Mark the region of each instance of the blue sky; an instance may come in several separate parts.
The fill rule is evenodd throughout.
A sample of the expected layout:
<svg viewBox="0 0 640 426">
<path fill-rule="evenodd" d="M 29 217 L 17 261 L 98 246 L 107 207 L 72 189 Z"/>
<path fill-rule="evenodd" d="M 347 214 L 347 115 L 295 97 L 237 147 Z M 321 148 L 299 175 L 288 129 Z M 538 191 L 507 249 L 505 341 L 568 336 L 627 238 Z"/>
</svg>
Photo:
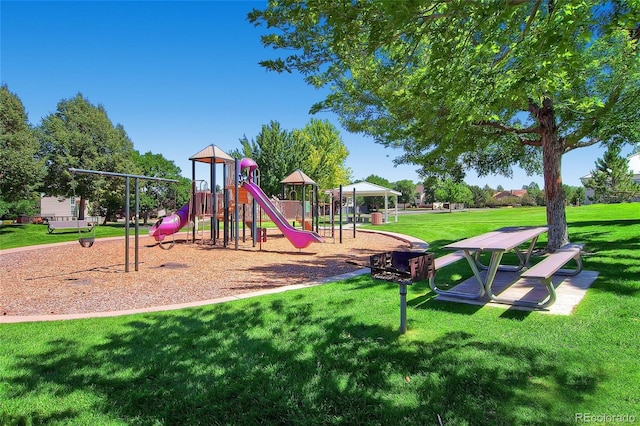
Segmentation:
<svg viewBox="0 0 640 426">
<path fill-rule="evenodd" d="M 138 151 L 160 153 L 181 168 L 185 176 L 191 177 L 191 163 L 188 158 L 206 146 L 214 144 L 227 151 L 240 147 L 239 140 L 244 135 L 254 140 L 263 125 L 276 120 L 286 129 L 302 128 L 312 118 L 327 119 L 340 129 L 342 138 L 350 152 L 347 163 L 358 181 L 374 173 L 393 182 L 402 179 L 419 180 L 414 165 L 393 166 L 392 159 L 402 154 L 374 143 L 372 139 L 346 132 L 332 113 L 308 115 L 310 106 L 322 98 L 322 93 L 305 84 L 300 75 L 269 73 L 257 64 L 261 60 L 275 56 L 273 50 L 262 47 L 259 36 L 262 30 L 251 25 L 245 17 L 252 8 L 263 8 L 267 2 L 242 1 L 130 2 L 112 1 L 30 2 L 1 1 L 1 79 L 22 101 L 32 124 L 37 125 L 43 117 L 55 111 L 58 102 L 81 93 L 94 104 L 102 104 L 114 124 L 122 124 Z M 579 177 L 588 174 L 603 151 L 599 146 L 576 150 L 564 156 L 562 169 L 564 183 L 575 186 L 580 185 Z M 516 171 L 512 180 L 501 176 L 478 177 L 470 170 L 465 180 L 468 184 L 516 189 L 535 181 L 542 187 L 542 176 L 527 176 L 523 171 Z M 207 169 L 198 165 L 197 178 L 207 178 Z"/>
</svg>

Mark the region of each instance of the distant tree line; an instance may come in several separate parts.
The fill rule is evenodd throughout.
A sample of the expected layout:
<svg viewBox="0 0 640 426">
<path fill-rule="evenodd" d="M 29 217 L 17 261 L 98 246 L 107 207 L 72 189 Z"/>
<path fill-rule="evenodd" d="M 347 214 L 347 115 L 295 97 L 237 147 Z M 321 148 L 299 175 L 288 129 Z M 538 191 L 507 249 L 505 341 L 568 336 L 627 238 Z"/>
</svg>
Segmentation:
<svg viewBox="0 0 640 426">
<path fill-rule="evenodd" d="M 177 184 L 140 180 L 140 205 L 142 215 L 146 218 L 148 211 L 161 206 L 173 207 L 188 200 L 191 180 L 182 177 L 180 168 L 160 154 L 148 152 L 143 154 L 135 150 L 132 142 L 122 125 L 112 123 L 102 105 L 93 105 L 80 93 L 73 97 L 58 102 L 56 111 L 42 118 L 38 126 L 31 126 L 21 100 L 4 85 L 0 86 L 0 218 L 14 217 L 20 214 L 31 216 L 37 212 L 41 195 L 67 197 L 74 196 L 79 199 L 79 216 L 83 215 L 87 201 L 91 201 L 89 213 L 111 219 L 125 207 L 125 180 L 94 175 L 74 174 L 69 172 L 70 168 L 97 170 L 179 180 Z"/>
<path fill-rule="evenodd" d="M 91 201 L 90 212 L 110 220 L 120 211 L 124 210 L 124 180 L 91 175 L 70 174 L 69 168 L 100 170 L 174 179 L 179 181 L 178 185 L 149 181 L 140 181 L 140 203 L 142 216 L 146 221 L 150 212 L 158 208 L 177 209 L 189 200 L 191 181 L 181 176 L 181 169 L 161 154 L 137 151 L 122 125 L 112 123 L 102 105 L 93 105 L 81 94 L 58 102 L 56 111 L 42 118 L 38 126 L 30 125 L 22 101 L 3 84 L 0 89 L 0 218 L 10 218 L 21 214 L 32 215 L 37 212 L 40 196 L 76 196 L 80 201 L 80 214 L 84 211 L 85 202 Z M 284 130 L 276 120 L 264 125 L 255 139 L 249 140 L 245 135 L 239 140 L 240 148 L 229 152 L 234 158 L 251 157 L 259 166 L 262 189 L 270 196 L 279 196 L 282 191 L 281 180 L 297 169 L 304 171 L 321 189 L 332 188 L 352 181 L 351 171 L 345 164 L 348 152 L 337 129 L 327 121 L 312 119 L 303 129 Z M 424 193 L 423 203 L 462 203 L 470 207 L 497 207 L 505 205 L 546 206 L 544 190 L 534 182 L 523 187 L 526 191 L 525 196 L 494 198 L 496 192 L 504 190 L 465 184 L 462 170 L 454 168 L 446 172 L 437 171 L 423 179 Z M 640 187 L 632 182 L 627 160 L 620 156 L 620 148 L 613 145 L 596 165 L 585 185 L 594 191 L 593 202 L 618 202 L 631 200 L 640 194 Z M 398 203 L 408 206 L 417 205 L 416 183 L 408 179 L 392 182 L 376 175 L 371 175 L 363 180 L 399 191 Z M 566 205 L 580 205 L 585 197 L 585 188 L 562 185 L 562 196 Z M 384 207 L 383 197 L 369 197 L 357 201 L 374 209 Z"/>
<path fill-rule="evenodd" d="M 138 153 L 122 125 L 112 123 L 103 105 L 94 105 L 80 93 L 73 97 L 59 102 L 55 112 L 43 117 L 39 125 L 31 125 L 21 99 L 4 84 L 0 89 L 0 218 L 13 218 L 22 214 L 31 216 L 37 213 L 41 196 L 77 197 L 79 201 L 79 214 L 82 218 L 88 200 L 90 214 L 102 216 L 111 221 L 125 206 L 125 180 L 96 175 L 72 174 L 70 168 L 97 170 L 179 180 L 179 184 L 140 180 L 140 211 L 144 221 L 155 208 L 177 209 L 190 199 L 191 181 L 181 175 L 181 169 L 159 153 Z M 281 128 L 279 123 L 274 121 L 264 126 L 255 140 L 249 141 L 245 136 L 239 140 L 241 148 L 229 152 L 235 158 L 250 157 L 256 160 L 260 169 L 263 188 L 268 195 L 278 195 L 280 191 L 280 180 L 299 168 L 318 183 L 322 189 L 349 182 L 351 171 L 344 165 L 348 152 L 336 128 L 327 121 L 312 120 L 303 129 L 288 131 Z"/>
</svg>

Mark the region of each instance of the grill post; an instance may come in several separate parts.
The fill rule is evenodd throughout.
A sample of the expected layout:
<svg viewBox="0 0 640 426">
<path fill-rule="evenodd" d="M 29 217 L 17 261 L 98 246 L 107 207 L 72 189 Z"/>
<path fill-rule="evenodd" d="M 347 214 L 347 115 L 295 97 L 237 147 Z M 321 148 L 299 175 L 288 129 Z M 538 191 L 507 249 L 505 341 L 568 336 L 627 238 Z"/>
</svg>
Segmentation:
<svg viewBox="0 0 640 426">
<path fill-rule="evenodd" d="M 402 282 L 399 284 L 400 304 L 400 333 L 402 334 L 406 333 L 407 328 L 406 319 L 406 303 L 407 287 L 406 283 Z"/>
<path fill-rule="evenodd" d="M 435 272 L 434 260 L 433 253 L 421 252 L 422 253 L 393 251 L 391 252 L 384 252 L 370 256 L 370 265 L 372 277 L 380 280 L 394 282 L 399 285 L 400 303 L 400 333 L 403 334 L 407 332 L 407 304 L 406 300 L 407 292 L 407 285 L 411 285 L 414 282 L 424 280 L 432 276 Z"/>
</svg>

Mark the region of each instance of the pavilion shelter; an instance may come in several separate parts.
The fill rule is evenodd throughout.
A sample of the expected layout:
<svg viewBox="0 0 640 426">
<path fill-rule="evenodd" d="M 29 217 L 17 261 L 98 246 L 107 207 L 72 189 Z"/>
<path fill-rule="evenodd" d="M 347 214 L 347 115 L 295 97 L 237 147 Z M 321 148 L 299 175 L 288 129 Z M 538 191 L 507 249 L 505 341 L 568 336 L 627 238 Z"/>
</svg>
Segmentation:
<svg viewBox="0 0 640 426">
<path fill-rule="evenodd" d="M 301 187 L 302 191 L 301 204 L 301 218 L 300 222 L 304 230 L 305 228 L 306 206 L 306 199 L 307 187 L 311 187 L 311 197 L 310 201 L 311 209 L 310 215 L 311 219 L 311 229 L 307 230 L 315 230 L 317 233 L 319 226 L 318 213 L 318 184 L 301 170 L 297 169 L 287 177 L 280 181 L 282 188 L 282 198 L 287 200 L 287 187 L 293 187 L 295 191 L 295 187 Z"/>
<path fill-rule="evenodd" d="M 342 187 L 343 197 L 352 197 L 355 192 L 355 196 L 370 197 L 384 197 L 384 219 L 387 224 L 389 220 L 389 215 L 388 200 L 390 196 L 395 197 L 395 222 L 398 222 L 398 196 L 402 195 L 400 192 L 378 185 L 365 181 L 363 181 L 348 185 Z M 334 198 L 338 198 L 340 195 L 340 188 L 329 190 Z M 356 201 L 355 199 L 351 201 L 355 210 Z"/>
<path fill-rule="evenodd" d="M 206 163 L 210 164 L 210 168 L 211 190 L 212 194 L 211 198 L 211 209 L 212 213 L 211 226 L 211 240 L 214 245 L 218 234 L 217 207 L 218 203 L 216 189 L 216 164 L 223 164 L 223 176 L 222 181 L 225 182 L 227 173 L 227 167 L 234 164 L 235 160 L 220 148 L 215 145 L 211 144 L 189 158 L 192 162 L 192 195 L 191 199 L 192 207 L 191 211 L 196 212 L 196 198 L 195 194 L 196 188 L 195 181 L 196 183 L 196 162 Z M 195 241 L 195 226 L 192 231 L 193 233 L 192 237 Z M 225 205 L 224 208 L 226 213 L 229 206 Z"/>
</svg>

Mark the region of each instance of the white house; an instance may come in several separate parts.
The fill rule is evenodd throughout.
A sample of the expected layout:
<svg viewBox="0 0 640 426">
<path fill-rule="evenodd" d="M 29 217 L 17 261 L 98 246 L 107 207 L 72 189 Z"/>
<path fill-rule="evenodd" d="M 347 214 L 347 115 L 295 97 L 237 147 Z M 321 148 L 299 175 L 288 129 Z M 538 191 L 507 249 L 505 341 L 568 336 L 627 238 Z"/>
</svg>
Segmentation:
<svg viewBox="0 0 640 426">
<path fill-rule="evenodd" d="M 64 197 L 41 197 L 40 202 L 40 210 L 42 218 L 56 218 L 62 220 L 71 220 L 76 217 L 77 208 L 76 203 L 80 203 L 80 197 L 74 197 L 66 198 Z M 88 217 L 88 208 L 85 206 L 85 217 Z"/>
<path fill-rule="evenodd" d="M 640 185 L 640 153 L 636 153 L 628 157 L 628 162 L 629 168 L 633 173 L 632 180 Z M 594 193 L 592 189 L 585 188 L 585 197 L 584 204 L 591 204 L 590 197 L 593 197 Z M 583 183 L 591 178 L 591 173 L 580 178 L 582 183 Z M 635 200 L 640 202 L 640 198 Z"/>
</svg>

